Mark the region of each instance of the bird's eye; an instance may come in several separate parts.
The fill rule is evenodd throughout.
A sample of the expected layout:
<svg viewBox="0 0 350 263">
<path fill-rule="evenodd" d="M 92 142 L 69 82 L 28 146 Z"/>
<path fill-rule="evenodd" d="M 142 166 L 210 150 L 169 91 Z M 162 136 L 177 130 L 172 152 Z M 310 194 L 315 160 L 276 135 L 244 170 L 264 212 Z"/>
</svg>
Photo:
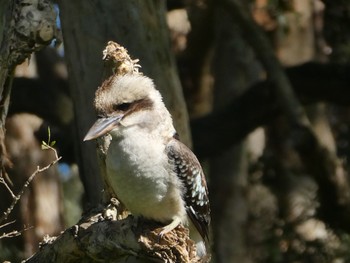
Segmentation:
<svg viewBox="0 0 350 263">
<path fill-rule="evenodd" d="M 113 109 L 114 107 L 114 110 L 123 111 L 124 111 L 128 110 L 131 104 L 132 103 L 120 103 L 122 104 L 114 105 Z"/>
</svg>

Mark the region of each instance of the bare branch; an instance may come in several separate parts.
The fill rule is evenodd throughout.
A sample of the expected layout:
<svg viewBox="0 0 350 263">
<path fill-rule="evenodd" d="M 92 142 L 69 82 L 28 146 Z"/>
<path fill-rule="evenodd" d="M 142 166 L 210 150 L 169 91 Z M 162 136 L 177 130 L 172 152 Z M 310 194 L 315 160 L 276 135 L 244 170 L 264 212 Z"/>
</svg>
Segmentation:
<svg viewBox="0 0 350 263">
<path fill-rule="evenodd" d="M 23 232 L 28 230 L 32 228 L 33 227 L 27 227 L 20 231 L 14 230 L 10 232 L 6 233 L 2 233 L 4 234 L 0 235 L 0 239 L 7 238 L 12 238 L 18 236 L 20 236 Z M 16 221 L 11 221 L 13 222 L 7 223 L 5 224 L 0 226 L 0 228 L 4 227 L 15 222 Z"/>
<path fill-rule="evenodd" d="M 18 230 L 14 230 L 12 231 L 7 233 L 3 233 L 0 237 L 0 240 L 4 238 L 10 238 L 15 237 L 21 235 L 21 232 L 16 231 Z"/>
<path fill-rule="evenodd" d="M 15 220 L 8 222 L 2 225 L 0 225 L 0 229 L 9 225 L 15 223 Z"/>
<path fill-rule="evenodd" d="M 3 184 L 11 195 L 14 200 L 16 197 L 11 189 L 6 182 L 4 177 L 2 176 L 0 176 L 0 184 Z"/>
<path fill-rule="evenodd" d="M 49 149 L 52 150 L 55 154 L 55 161 L 54 159 L 51 163 L 46 166 L 42 168 L 41 168 L 38 166 L 36 170 L 27 180 L 23 186 L 20 192 L 16 195 L 15 196 L 11 190 L 10 191 L 11 195 L 12 193 L 13 199 L 13 200 L 11 204 L 7 210 L 5 211 L 3 215 L 0 219 L 0 223 L 7 219 L 10 214 L 24 193 L 26 188 L 28 187 L 37 174 L 42 173 L 42 172 L 47 170 L 52 166 L 58 162 L 62 157 L 58 157 L 57 152 L 55 149 L 50 146 L 49 145 Z M 6 185 L 8 189 L 9 188 L 4 180 L 3 179 L 1 183 L 5 183 L 5 187 Z"/>
</svg>

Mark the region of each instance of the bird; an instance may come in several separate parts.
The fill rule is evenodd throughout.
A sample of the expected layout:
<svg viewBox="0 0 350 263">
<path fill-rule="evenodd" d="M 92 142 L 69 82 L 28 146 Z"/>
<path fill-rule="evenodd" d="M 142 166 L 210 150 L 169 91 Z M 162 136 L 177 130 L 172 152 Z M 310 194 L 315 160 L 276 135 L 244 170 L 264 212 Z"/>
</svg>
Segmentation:
<svg viewBox="0 0 350 263">
<path fill-rule="evenodd" d="M 106 155 L 106 180 L 117 196 L 131 214 L 160 222 L 165 225 L 160 232 L 161 237 L 175 228 L 180 224 L 188 226 L 190 238 L 195 242 L 197 255 L 201 258 L 207 255 L 207 248 L 209 241 L 210 207 L 206 180 L 200 163 L 193 152 L 184 144 L 180 141 L 174 127 L 172 118 L 163 101 L 161 94 L 156 88 L 153 80 L 141 74 L 113 75 L 98 88 L 95 94 L 94 106 L 97 113 L 97 119 L 85 136 L 84 141 L 97 139 L 107 135 L 111 138 Z"/>
</svg>

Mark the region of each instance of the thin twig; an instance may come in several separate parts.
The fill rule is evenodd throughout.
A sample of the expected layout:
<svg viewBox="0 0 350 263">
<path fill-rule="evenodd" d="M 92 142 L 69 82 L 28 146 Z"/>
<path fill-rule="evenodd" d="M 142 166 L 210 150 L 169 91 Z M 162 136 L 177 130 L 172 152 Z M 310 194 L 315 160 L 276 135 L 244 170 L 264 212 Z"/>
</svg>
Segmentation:
<svg viewBox="0 0 350 263">
<path fill-rule="evenodd" d="M 13 221 L 5 223 L 6 224 L 0 225 L 0 229 L 14 223 L 15 222 L 17 221 L 15 220 L 13 220 Z"/>
<path fill-rule="evenodd" d="M 18 230 L 13 230 L 13 231 L 6 233 L 2 233 L 4 234 L 0 235 L 0 240 L 4 238 L 10 238 L 15 237 L 21 235 L 21 232 L 17 231 Z"/>
<path fill-rule="evenodd" d="M 62 157 L 58 157 L 57 152 L 55 149 L 50 146 L 48 146 L 48 149 L 50 149 L 54 151 L 55 155 L 55 160 L 46 166 L 42 168 L 41 168 L 38 166 L 36 170 L 27 180 L 23 186 L 21 190 L 17 195 L 13 195 L 13 200 L 10 206 L 3 215 L 0 219 L 0 223 L 7 219 L 9 215 L 12 211 L 24 193 L 25 189 L 26 189 L 35 177 L 38 174 L 48 169 L 59 161 Z"/>
<path fill-rule="evenodd" d="M 4 178 L 5 177 L 0 176 L 0 184 L 3 184 L 7 189 L 10 194 L 11 194 L 12 198 L 15 198 L 16 197 L 11 189 L 6 182 Z"/>
<path fill-rule="evenodd" d="M 24 228 L 24 229 L 20 231 L 14 230 L 13 231 L 6 233 L 2 233 L 4 234 L 0 235 L 0 240 L 4 238 L 10 238 L 18 236 L 22 234 L 23 232 L 33 228 L 32 226 L 30 227 Z M 8 224 L 5 224 L 0 227 L 2 227 Z M 12 223 L 14 222 L 16 221 L 12 221 Z"/>
</svg>

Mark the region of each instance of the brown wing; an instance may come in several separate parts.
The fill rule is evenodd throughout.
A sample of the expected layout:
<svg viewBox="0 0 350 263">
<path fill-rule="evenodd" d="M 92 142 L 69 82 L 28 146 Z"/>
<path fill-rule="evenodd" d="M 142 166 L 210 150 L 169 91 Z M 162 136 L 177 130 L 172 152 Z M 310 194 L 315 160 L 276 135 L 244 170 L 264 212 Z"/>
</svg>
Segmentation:
<svg viewBox="0 0 350 263">
<path fill-rule="evenodd" d="M 203 238 L 209 240 L 208 233 L 208 229 L 210 221 L 210 207 L 207 186 L 204 174 L 200 164 L 196 157 L 189 148 L 179 141 L 175 139 L 171 139 L 166 148 L 167 154 L 175 172 L 182 182 L 185 188 L 184 200 L 186 204 L 187 213 L 193 223 Z"/>
</svg>

